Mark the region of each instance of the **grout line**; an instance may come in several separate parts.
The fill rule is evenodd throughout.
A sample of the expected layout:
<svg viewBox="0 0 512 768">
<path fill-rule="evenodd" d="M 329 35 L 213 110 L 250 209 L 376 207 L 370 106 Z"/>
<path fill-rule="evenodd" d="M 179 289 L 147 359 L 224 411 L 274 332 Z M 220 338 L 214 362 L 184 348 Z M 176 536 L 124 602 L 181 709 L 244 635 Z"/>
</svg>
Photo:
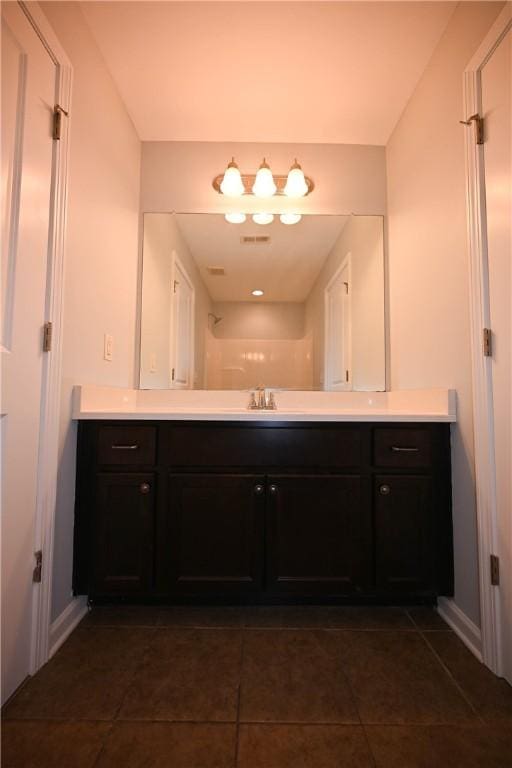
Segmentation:
<svg viewBox="0 0 512 768">
<path fill-rule="evenodd" d="M 99 762 L 105 750 L 107 742 L 112 732 L 114 723 L 110 720 L 110 727 L 106 733 L 102 744 L 95 759 L 91 765 L 91 768 L 96 768 L 99 764 Z"/>
<path fill-rule="evenodd" d="M 242 679 L 244 659 L 245 642 L 244 633 L 240 633 L 240 643 L 241 647 L 240 651 L 239 674 L 238 696 L 237 701 L 236 726 L 235 747 L 234 764 L 234 768 L 237 768 L 239 756 L 239 744 L 240 722 L 241 695 L 242 687 Z"/>
<path fill-rule="evenodd" d="M 469 730 L 479 728 L 485 730 L 495 725 L 484 721 L 479 723 L 455 721 L 431 722 L 402 721 L 398 722 L 387 722 L 377 721 L 373 722 L 287 721 L 283 720 L 263 721 L 253 720 L 249 721 L 241 721 L 239 725 L 250 726 L 298 726 L 346 728 L 389 727 L 402 727 L 445 728 L 456 727 Z M 3 721 L 6 723 L 90 723 L 111 725 L 135 723 L 144 725 L 153 723 L 173 725 L 198 725 L 221 726 L 235 726 L 237 721 L 221 720 L 216 721 L 208 720 L 178 720 L 153 718 L 149 719 L 135 719 L 131 718 L 115 720 L 100 720 L 88 718 L 47 718 L 15 718 Z"/>
<path fill-rule="evenodd" d="M 486 724 L 484 719 L 477 710 L 461 685 L 457 680 L 442 658 L 426 637 L 425 632 L 419 632 L 420 636 L 429 650 L 434 656 L 440 665 L 451 679 L 453 683 L 474 714 L 477 716 L 481 724 Z"/>
</svg>

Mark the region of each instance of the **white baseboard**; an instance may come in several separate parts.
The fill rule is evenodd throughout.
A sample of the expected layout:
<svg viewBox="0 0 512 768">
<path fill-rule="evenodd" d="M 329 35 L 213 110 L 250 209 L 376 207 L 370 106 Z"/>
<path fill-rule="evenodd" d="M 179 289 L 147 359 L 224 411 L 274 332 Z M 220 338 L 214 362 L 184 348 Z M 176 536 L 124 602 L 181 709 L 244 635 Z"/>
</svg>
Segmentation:
<svg viewBox="0 0 512 768">
<path fill-rule="evenodd" d="M 73 599 L 50 626 L 49 658 L 51 658 L 64 642 L 82 619 L 87 614 L 87 600 L 85 596 L 81 596 Z"/>
<path fill-rule="evenodd" d="M 438 603 L 437 610 L 439 614 L 459 637 L 480 662 L 482 662 L 482 648 L 481 631 L 474 623 L 455 603 L 452 598 L 438 597 Z"/>
</svg>

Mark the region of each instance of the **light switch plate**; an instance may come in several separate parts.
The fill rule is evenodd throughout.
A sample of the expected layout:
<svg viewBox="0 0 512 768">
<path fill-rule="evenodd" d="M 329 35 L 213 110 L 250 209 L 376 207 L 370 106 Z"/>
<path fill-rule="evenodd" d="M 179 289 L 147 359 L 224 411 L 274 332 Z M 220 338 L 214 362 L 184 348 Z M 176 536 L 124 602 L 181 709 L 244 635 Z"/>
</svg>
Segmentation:
<svg viewBox="0 0 512 768">
<path fill-rule="evenodd" d="M 109 334 L 104 334 L 104 361 L 113 361 L 113 345 L 114 341 L 113 336 Z"/>
</svg>

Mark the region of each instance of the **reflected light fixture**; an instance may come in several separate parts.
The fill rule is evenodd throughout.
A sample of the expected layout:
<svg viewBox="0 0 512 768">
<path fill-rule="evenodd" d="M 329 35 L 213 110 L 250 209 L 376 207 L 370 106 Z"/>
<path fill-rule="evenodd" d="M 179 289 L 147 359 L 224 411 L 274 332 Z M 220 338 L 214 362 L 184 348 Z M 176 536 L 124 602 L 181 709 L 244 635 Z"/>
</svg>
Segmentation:
<svg viewBox="0 0 512 768">
<path fill-rule="evenodd" d="M 283 191 L 286 196 L 293 197 L 303 197 L 308 193 L 309 189 L 302 169 L 296 159 L 288 174 L 286 184 Z"/>
<path fill-rule="evenodd" d="M 254 223 L 261 225 L 266 225 L 271 224 L 274 218 L 274 215 L 270 213 L 257 213 L 252 216 Z"/>
<path fill-rule="evenodd" d="M 239 212 L 233 212 L 225 214 L 225 220 L 230 223 L 235 224 L 240 224 L 245 222 L 246 218 L 246 214 Z"/>
<path fill-rule="evenodd" d="M 251 292 L 253 296 L 260 297 L 264 295 L 264 291 L 260 289 L 256 289 Z"/>
<path fill-rule="evenodd" d="M 292 225 L 298 223 L 302 218 L 301 214 L 293 213 L 284 213 L 280 215 L 280 220 L 282 224 L 288 225 Z"/>
<path fill-rule="evenodd" d="M 243 183 L 240 171 L 233 157 L 226 169 L 222 180 L 220 184 L 220 189 L 222 194 L 233 197 L 237 197 L 243 195 L 245 191 L 245 187 Z"/>
<path fill-rule="evenodd" d="M 273 177 L 271 169 L 264 158 L 262 163 L 258 169 L 252 189 L 253 194 L 257 197 L 264 198 L 272 197 L 276 193 L 277 189 Z"/>
</svg>

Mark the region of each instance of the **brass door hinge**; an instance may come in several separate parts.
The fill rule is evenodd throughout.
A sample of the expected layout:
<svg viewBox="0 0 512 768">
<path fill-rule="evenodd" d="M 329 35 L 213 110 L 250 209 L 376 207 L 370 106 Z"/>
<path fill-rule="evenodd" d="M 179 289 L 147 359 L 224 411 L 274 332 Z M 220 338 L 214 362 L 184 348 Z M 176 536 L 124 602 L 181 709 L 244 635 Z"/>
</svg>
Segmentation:
<svg viewBox="0 0 512 768">
<path fill-rule="evenodd" d="M 40 583 L 42 578 L 42 552 L 43 551 L 39 550 L 34 553 L 36 564 L 33 573 L 32 581 L 35 583 Z"/>
<path fill-rule="evenodd" d="M 69 112 L 65 110 L 58 104 L 55 104 L 53 112 L 53 129 L 52 136 L 53 140 L 60 140 L 62 133 L 62 115 L 68 116 Z"/>
<path fill-rule="evenodd" d="M 491 554 L 490 557 L 491 584 L 492 585 L 496 586 L 500 584 L 500 576 L 499 561 L 499 557 Z"/>
<path fill-rule="evenodd" d="M 462 124 L 468 126 L 473 125 L 475 134 L 475 141 L 477 145 L 482 145 L 484 142 L 484 119 L 477 113 L 468 118 L 467 120 L 458 121 Z"/>
<path fill-rule="evenodd" d="M 172 381 L 174 381 L 175 377 L 175 368 L 172 368 Z"/>
<path fill-rule="evenodd" d="M 484 356 L 488 357 L 492 357 L 492 330 L 489 328 L 483 328 L 483 352 Z"/>
<path fill-rule="evenodd" d="M 51 351 L 52 345 L 52 322 L 45 322 L 43 329 L 43 352 L 47 352 Z"/>
</svg>

